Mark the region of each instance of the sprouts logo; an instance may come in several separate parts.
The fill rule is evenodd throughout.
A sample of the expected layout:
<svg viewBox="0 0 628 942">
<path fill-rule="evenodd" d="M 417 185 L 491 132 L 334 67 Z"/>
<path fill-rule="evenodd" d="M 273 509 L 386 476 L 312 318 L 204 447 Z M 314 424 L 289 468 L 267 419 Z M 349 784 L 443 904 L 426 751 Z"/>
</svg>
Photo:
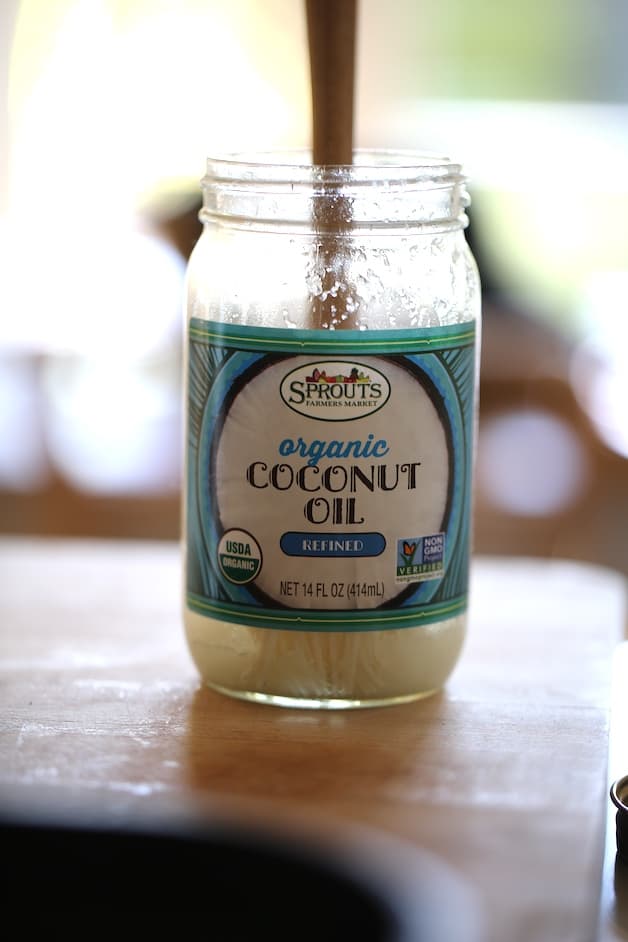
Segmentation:
<svg viewBox="0 0 628 942">
<path fill-rule="evenodd" d="M 280 384 L 280 394 L 286 405 L 294 411 L 308 417 L 325 421 L 348 421 L 370 415 L 382 408 L 390 397 L 390 384 L 383 374 L 369 364 L 341 361 L 325 361 L 305 364 L 287 373 Z"/>
</svg>

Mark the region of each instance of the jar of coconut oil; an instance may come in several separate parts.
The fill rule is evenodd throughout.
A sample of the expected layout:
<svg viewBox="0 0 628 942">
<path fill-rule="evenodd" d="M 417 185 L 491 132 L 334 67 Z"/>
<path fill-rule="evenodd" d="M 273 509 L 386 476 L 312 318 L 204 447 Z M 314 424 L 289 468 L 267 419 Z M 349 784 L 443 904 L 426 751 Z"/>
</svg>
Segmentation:
<svg viewBox="0 0 628 942">
<path fill-rule="evenodd" d="M 459 658 L 466 627 L 481 298 L 477 270 L 464 236 L 468 198 L 460 166 L 446 159 L 403 153 L 358 152 L 352 166 L 316 167 L 297 154 L 209 159 L 203 185 L 203 233 L 190 258 L 187 280 L 186 373 L 187 395 L 186 475 L 184 505 L 185 625 L 190 652 L 206 684 L 224 693 L 253 701 L 289 706 L 336 708 L 392 704 L 423 697 L 441 688 Z"/>
</svg>

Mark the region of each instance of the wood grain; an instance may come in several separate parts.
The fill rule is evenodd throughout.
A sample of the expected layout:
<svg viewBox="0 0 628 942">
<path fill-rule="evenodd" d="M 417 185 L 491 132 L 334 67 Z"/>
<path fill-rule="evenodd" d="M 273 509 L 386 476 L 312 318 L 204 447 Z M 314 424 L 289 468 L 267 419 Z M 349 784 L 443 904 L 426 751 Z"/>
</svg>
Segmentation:
<svg viewBox="0 0 628 942">
<path fill-rule="evenodd" d="M 611 572 L 573 563 L 477 559 L 474 570 L 471 629 L 462 658 L 445 691 L 430 699 L 401 707 L 337 713 L 284 710 L 228 700 L 201 687 L 186 651 L 179 613 L 179 550 L 169 545 L 6 540 L 0 546 L 0 705 L 2 709 L 0 781 L 4 801 L 26 803 L 44 790 L 48 800 L 92 800 L 112 818 L 150 807 L 164 814 L 199 803 L 209 815 L 229 809 L 280 824 L 289 818 L 338 836 L 350 823 L 368 826 L 431 851 L 460 874 L 485 914 L 487 942 L 594 939 L 607 805 L 606 778 L 611 657 L 624 626 L 624 580 Z"/>
</svg>

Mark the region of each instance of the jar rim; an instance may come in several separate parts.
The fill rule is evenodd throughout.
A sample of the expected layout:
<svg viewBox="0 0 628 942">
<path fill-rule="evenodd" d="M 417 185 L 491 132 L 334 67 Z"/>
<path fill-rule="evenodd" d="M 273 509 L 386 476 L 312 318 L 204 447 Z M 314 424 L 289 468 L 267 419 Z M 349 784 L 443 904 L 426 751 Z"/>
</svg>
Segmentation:
<svg viewBox="0 0 628 942">
<path fill-rule="evenodd" d="M 398 149 L 355 149 L 353 164 L 316 165 L 311 162 L 311 151 L 304 149 L 299 150 L 249 151 L 227 153 L 208 156 L 202 185 L 247 183 L 256 184 L 282 184 L 370 186 L 374 184 L 387 184 L 391 186 L 411 183 L 417 186 L 451 185 L 467 182 L 460 164 L 443 155 L 428 152 Z"/>
<path fill-rule="evenodd" d="M 465 212 L 469 199 L 460 165 L 440 155 L 401 150 L 356 150 L 352 165 L 315 165 L 308 161 L 310 154 L 305 150 L 279 150 L 273 151 L 226 154 L 208 158 L 206 175 L 201 182 L 203 193 L 203 208 L 200 214 L 201 221 L 265 229 L 279 226 L 293 226 L 297 232 L 314 226 L 317 232 L 398 231 L 420 228 L 432 231 L 465 228 L 467 221 Z"/>
</svg>

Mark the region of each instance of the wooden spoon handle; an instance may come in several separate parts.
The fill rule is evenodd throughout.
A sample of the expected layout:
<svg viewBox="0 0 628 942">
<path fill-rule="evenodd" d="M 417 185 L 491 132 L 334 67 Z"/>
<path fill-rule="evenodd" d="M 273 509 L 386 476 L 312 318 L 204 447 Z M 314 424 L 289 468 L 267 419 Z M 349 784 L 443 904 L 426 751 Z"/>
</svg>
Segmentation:
<svg viewBox="0 0 628 942">
<path fill-rule="evenodd" d="M 313 163 L 319 165 L 351 164 L 353 153 L 354 68 L 355 57 L 356 0 L 306 0 L 308 39 L 311 74 L 313 133 Z"/>
</svg>

